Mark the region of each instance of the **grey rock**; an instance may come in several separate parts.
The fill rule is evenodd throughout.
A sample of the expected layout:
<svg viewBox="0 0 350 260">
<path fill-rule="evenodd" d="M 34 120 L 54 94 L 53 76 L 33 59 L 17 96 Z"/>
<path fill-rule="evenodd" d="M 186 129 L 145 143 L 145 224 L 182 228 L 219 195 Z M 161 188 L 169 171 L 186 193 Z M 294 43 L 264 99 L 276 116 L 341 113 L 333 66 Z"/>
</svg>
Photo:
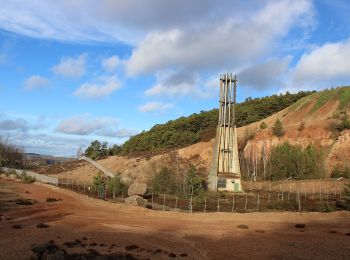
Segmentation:
<svg viewBox="0 0 350 260">
<path fill-rule="evenodd" d="M 143 196 L 147 191 L 147 184 L 143 183 L 140 183 L 136 182 L 132 184 L 131 184 L 128 189 L 128 196 L 132 196 L 136 195 Z"/>
<path fill-rule="evenodd" d="M 143 207 L 147 207 L 146 206 L 147 201 L 141 197 L 137 195 L 132 195 L 134 196 L 131 196 L 125 199 L 125 203 L 131 205 Z"/>
</svg>

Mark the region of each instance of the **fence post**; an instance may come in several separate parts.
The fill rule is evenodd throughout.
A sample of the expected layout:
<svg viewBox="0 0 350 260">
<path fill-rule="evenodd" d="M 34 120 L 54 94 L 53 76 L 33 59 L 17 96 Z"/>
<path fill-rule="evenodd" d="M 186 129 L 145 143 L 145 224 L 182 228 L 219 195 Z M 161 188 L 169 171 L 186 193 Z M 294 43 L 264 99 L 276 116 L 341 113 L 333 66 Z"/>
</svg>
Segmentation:
<svg viewBox="0 0 350 260">
<path fill-rule="evenodd" d="M 284 192 L 283 185 L 281 185 L 282 198 L 281 196 L 282 202 L 284 199 Z"/>
<path fill-rule="evenodd" d="M 220 212 L 220 196 L 218 196 L 217 210 L 217 212 Z"/>
<path fill-rule="evenodd" d="M 314 200 L 314 194 L 315 192 L 314 187 L 314 183 L 313 181 L 313 185 L 312 196 L 312 200 Z"/>
<path fill-rule="evenodd" d="M 245 213 L 247 210 L 247 195 L 246 193 L 245 202 Z"/>
<path fill-rule="evenodd" d="M 178 199 L 176 195 L 175 206 L 175 211 L 177 211 L 177 207 Z"/>
<path fill-rule="evenodd" d="M 206 196 L 205 198 L 204 205 L 204 209 L 203 211 L 205 214 L 206 210 L 206 203 L 207 205 Z"/>
<path fill-rule="evenodd" d="M 165 193 L 163 196 L 163 212 L 165 209 Z"/>
<path fill-rule="evenodd" d="M 232 199 L 232 212 L 234 212 L 235 203 L 235 199 L 233 194 Z"/>
<path fill-rule="evenodd" d="M 153 191 L 152 193 L 152 210 L 153 208 Z"/>
<path fill-rule="evenodd" d="M 298 198 L 298 204 L 299 212 L 301 212 L 301 207 L 300 196 L 300 192 L 299 189 L 297 194 Z"/>
<path fill-rule="evenodd" d="M 259 195 L 258 193 L 257 200 L 257 211 L 259 211 L 259 206 L 260 200 L 259 199 Z"/>
<path fill-rule="evenodd" d="M 270 198 L 271 192 L 270 194 L 269 192 L 268 200 L 268 204 L 269 206 Z"/>
</svg>

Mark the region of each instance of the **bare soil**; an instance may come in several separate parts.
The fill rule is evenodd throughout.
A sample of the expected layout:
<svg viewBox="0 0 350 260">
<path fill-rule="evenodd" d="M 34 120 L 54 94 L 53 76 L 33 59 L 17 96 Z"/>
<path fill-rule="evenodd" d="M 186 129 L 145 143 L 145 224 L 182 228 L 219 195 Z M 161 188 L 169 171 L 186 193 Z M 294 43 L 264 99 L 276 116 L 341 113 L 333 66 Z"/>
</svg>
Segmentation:
<svg viewBox="0 0 350 260">
<path fill-rule="evenodd" d="M 273 213 L 198 213 L 162 212 L 94 199 L 71 191 L 43 184 L 24 184 L 0 178 L 0 259 L 27 259 L 31 256 L 30 246 L 34 243 L 46 243 L 51 240 L 70 253 L 84 254 L 94 250 L 103 255 L 117 254 L 138 259 L 295 259 L 350 259 L 350 236 L 345 235 L 350 232 L 350 212 L 316 213 L 293 213 L 289 212 Z M 19 199 L 32 201 L 32 205 L 20 205 L 15 203 Z M 37 224 L 46 224 L 47 228 L 38 228 Z M 47 202 L 47 198 L 56 198 L 57 201 Z M 14 225 L 21 226 L 13 229 Z"/>
</svg>

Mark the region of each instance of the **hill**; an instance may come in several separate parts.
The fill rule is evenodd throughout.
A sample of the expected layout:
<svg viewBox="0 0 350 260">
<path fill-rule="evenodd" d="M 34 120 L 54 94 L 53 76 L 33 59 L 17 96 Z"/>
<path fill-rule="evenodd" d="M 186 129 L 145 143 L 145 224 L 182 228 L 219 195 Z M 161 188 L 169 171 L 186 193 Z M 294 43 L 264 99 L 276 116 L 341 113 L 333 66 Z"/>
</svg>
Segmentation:
<svg viewBox="0 0 350 260">
<path fill-rule="evenodd" d="M 322 152 L 322 162 L 326 168 L 321 177 L 330 176 L 337 169 L 343 170 L 349 166 L 350 158 L 350 130 L 343 127 L 345 115 L 349 115 L 350 97 L 350 86 L 313 93 L 302 98 L 290 106 L 262 120 L 238 128 L 237 132 L 240 149 L 242 173 L 245 179 L 253 172 L 246 166 L 255 167 L 254 163 L 260 161 L 263 148 L 267 154 L 272 148 L 286 142 L 305 148 L 309 145 L 316 145 Z M 147 181 L 155 172 L 163 166 L 172 167 L 181 172 L 191 163 L 195 165 L 201 175 L 205 177 L 211 164 L 214 139 L 203 141 L 182 148 L 148 157 L 111 156 L 98 161 L 105 167 L 115 173 L 119 172 L 124 179 L 131 180 Z M 61 177 L 84 179 L 91 179 L 97 171 L 87 165 L 60 174 Z M 281 120 L 285 134 L 280 137 L 274 136 L 272 128 L 277 118 Z M 256 172 L 259 177 L 263 175 L 263 167 L 256 167 Z M 266 128 L 261 129 L 262 122 L 266 123 Z"/>
<path fill-rule="evenodd" d="M 215 131 L 218 119 L 218 109 L 213 109 L 209 111 L 202 111 L 198 114 L 196 113 L 186 117 L 181 117 L 178 119 L 166 122 L 168 123 L 156 125 L 150 129 L 132 137 L 122 145 L 122 152 L 124 155 L 147 151 L 160 151 L 169 149 L 185 147 L 189 145 L 203 141 L 207 141 L 215 137 Z M 287 93 L 283 95 L 276 95 L 260 98 L 247 98 L 244 102 L 236 104 L 236 122 L 238 127 L 244 126 L 258 121 L 286 108 L 294 103 L 301 98 L 306 97 L 314 92 L 301 92 L 294 94 Z"/>
</svg>

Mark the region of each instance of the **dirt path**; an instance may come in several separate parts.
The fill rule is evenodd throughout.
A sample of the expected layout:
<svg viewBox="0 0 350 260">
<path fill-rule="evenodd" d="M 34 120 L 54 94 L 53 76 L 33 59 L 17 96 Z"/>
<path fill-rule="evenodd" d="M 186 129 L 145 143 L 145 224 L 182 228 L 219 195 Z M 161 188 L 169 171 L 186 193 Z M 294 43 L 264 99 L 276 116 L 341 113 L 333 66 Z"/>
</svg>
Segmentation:
<svg viewBox="0 0 350 260">
<path fill-rule="evenodd" d="M 350 236 L 345 234 L 350 232 L 350 212 L 318 213 L 257 213 L 241 214 L 219 213 L 193 214 L 155 211 L 97 200 L 66 190 L 43 184 L 23 184 L 8 180 L 0 179 L 0 251 L 0 259 L 28 259 L 31 254 L 29 246 L 33 243 L 43 243 L 53 240 L 69 252 L 87 252 L 90 248 L 102 254 L 118 253 L 130 258 L 132 256 L 138 259 L 290 259 L 350 259 Z M 19 205 L 14 202 L 20 197 L 36 201 L 33 205 Z M 47 223 L 49 228 L 36 228 L 39 223 Z M 64 242 L 80 241 L 72 246 L 65 246 Z M 306 224 L 306 228 L 294 228 L 297 223 Z M 55 202 L 46 202 L 47 198 L 60 199 Z M 247 229 L 236 227 L 239 225 L 247 225 Z M 21 225 L 19 229 L 12 228 L 13 225 Z"/>
</svg>

